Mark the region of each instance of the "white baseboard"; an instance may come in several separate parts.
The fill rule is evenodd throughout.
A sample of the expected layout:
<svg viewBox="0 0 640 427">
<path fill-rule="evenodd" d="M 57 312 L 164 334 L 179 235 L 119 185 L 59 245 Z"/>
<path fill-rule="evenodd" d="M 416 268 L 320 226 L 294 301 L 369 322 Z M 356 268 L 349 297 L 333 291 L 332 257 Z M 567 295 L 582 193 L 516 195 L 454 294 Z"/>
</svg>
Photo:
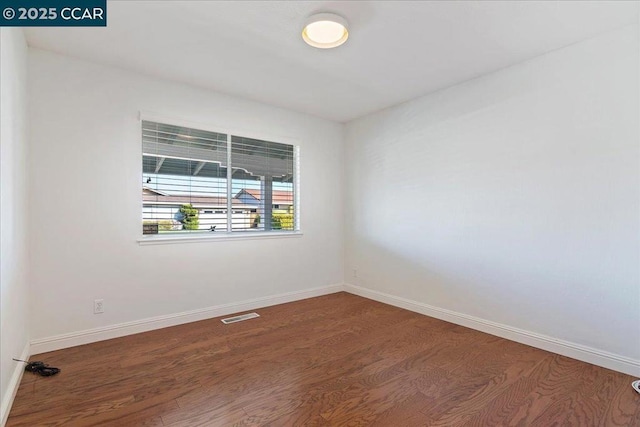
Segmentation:
<svg viewBox="0 0 640 427">
<path fill-rule="evenodd" d="M 0 426 L 4 427 L 6 423 L 13 403 L 19 387 L 24 371 L 24 364 L 21 362 L 15 362 L 16 364 L 4 397 L 0 405 Z M 19 358 L 22 360 L 28 360 L 30 356 L 30 346 L 28 342 L 24 348 L 22 353 Z"/>
<path fill-rule="evenodd" d="M 327 286 L 291 292 L 234 303 L 226 304 L 173 314 L 144 319 L 97 328 L 69 333 L 40 339 L 31 340 L 31 354 L 37 354 L 90 343 L 124 336 L 163 328 L 227 315 L 236 313 L 319 296 L 343 291 L 345 287 L 341 284 Z"/>
<path fill-rule="evenodd" d="M 328 286 L 286 293 L 163 316 L 145 319 L 44 338 L 31 341 L 31 346 L 25 349 L 24 360 L 31 355 L 148 331 L 241 312 L 343 291 L 460 325 L 596 365 L 634 376 L 640 377 L 640 360 L 633 359 L 575 343 L 494 322 L 381 292 L 350 284 L 337 284 Z M 10 384 L 11 393 L 7 393 L 2 403 L 3 425 L 21 378 L 22 370 L 17 367 Z M 8 406 L 6 414 L 4 406 Z"/>
<path fill-rule="evenodd" d="M 346 292 L 443 320 L 531 346 L 620 372 L 640 378 L 640 360 L 633 359 L 586 346 L 494 322 L 415 301 L 350 284 L 345 284 L 343 288 Z"/>
</svg>

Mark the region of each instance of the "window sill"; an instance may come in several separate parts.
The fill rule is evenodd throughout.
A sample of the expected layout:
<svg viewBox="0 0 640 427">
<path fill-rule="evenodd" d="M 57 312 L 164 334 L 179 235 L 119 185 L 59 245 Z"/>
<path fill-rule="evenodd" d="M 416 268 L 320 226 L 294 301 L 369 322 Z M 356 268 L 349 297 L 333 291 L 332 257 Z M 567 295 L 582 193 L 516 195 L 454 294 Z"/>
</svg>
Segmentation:
<svg viewBox="0 0 640 427">
<path fill-rule="evenodd" d="M 226 233 L 226 232 L 209 235 L 175 235 L 169 236 L 153 235 L 141 237 L 137 239 L 138 245 L 157 245 L 162 244 L 185 243 L 207 242 L 218 241 L 243 240 L 279 239 L 286 238 L 298 238 L 303 236 L 302 232 L 297 231 L 295 232 L 244 232 Z"/>
</svg>

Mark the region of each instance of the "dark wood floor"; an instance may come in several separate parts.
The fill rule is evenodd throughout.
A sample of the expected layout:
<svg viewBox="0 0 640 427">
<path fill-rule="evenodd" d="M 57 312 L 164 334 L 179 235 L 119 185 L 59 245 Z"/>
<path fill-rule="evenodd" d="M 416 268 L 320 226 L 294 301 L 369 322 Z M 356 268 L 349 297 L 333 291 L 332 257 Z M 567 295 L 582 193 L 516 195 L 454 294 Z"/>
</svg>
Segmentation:
<svg viewBox="0 0 640 427">
<path fill-rule="evenodd" d="M 59 375 L 45 379 L 25 372 L 7 426 L 74 426 L 97 425 L 132 426 L 226 426 L 230 425 L 313 426 L 507 426 L 640 426 L 640 397 L 630 386 L 632 377 L 349 294 L 341 293 L 258 310 L 262 317 L 226 326 L 213 319 L 39 355 L 34 358 L 63 369 Z"/>
</svg>

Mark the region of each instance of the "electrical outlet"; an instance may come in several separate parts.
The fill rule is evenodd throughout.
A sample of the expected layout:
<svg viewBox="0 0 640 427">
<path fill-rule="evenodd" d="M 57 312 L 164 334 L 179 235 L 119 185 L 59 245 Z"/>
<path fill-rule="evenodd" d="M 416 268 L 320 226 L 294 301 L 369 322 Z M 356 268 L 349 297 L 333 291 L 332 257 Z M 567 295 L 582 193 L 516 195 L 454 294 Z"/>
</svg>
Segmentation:
<svg viewBox="0 0 640 427">
<path fill-rule="evenodd" d="M 357 278 L 358 276 L 358 271 L 357 269 L 353 269 L 352 274 L 353 278 Z"/>
<path fill-rule="evenodd" d="M 99 314 L 104 313 L 104 303 L 103 299 L 97 299 L 95 300 L 94 301 L 94 314 Z"/>
</svg>

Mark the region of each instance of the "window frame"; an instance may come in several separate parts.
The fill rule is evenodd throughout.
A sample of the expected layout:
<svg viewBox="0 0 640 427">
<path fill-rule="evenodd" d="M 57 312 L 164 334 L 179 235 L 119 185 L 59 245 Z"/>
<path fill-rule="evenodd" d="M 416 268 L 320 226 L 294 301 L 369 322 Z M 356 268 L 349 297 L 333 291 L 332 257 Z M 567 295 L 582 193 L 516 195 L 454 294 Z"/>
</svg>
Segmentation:
<svg viewBox="0 0 640 427">
<path fill-rule="evenodd" d="M 138 223 L 139 234 L 137 239 L 138 245 L 148 245 L 215 241 L 296 238 L 303 236 L 301 228 L 300 191 L 300 146 L 298 138 L 274 135 L 267 132 L 242 130 L 172 117 L 141 111 L 138 116 L 138 131 L 137 136 L 139 147 L 140 159 L 143 154 L 142 131 L 143 121 L 147 121 L 217 133 L 228 135 L 227 156 L 228 167 L 232 168 L 231 161 L 231 137 L 234 136 L 279 143 L 293 146 L 294 152 L 294 177 L 293 182 L 294 206 L 294 229 L 282 231 L 273 230 L 267 231 L 252 231 L 248 232 L 234 231 L 229 226 L 227 231 L 222 231 L 215 233 L 204 233 L 178 232 L 170 234 L 142 234 L 142 229 Z M 231 192 L 232 182 L 227 179 L 227 197 L 229 201 Z M 139 179 L 138 195 L 142 193 L 143 187 L 143 181 Z M 139 162 L 140 167 L 139 176 L 143 174 L 141 162 Z M 140 200 L 142 209 L 145 201 Z"/>
</svg>

